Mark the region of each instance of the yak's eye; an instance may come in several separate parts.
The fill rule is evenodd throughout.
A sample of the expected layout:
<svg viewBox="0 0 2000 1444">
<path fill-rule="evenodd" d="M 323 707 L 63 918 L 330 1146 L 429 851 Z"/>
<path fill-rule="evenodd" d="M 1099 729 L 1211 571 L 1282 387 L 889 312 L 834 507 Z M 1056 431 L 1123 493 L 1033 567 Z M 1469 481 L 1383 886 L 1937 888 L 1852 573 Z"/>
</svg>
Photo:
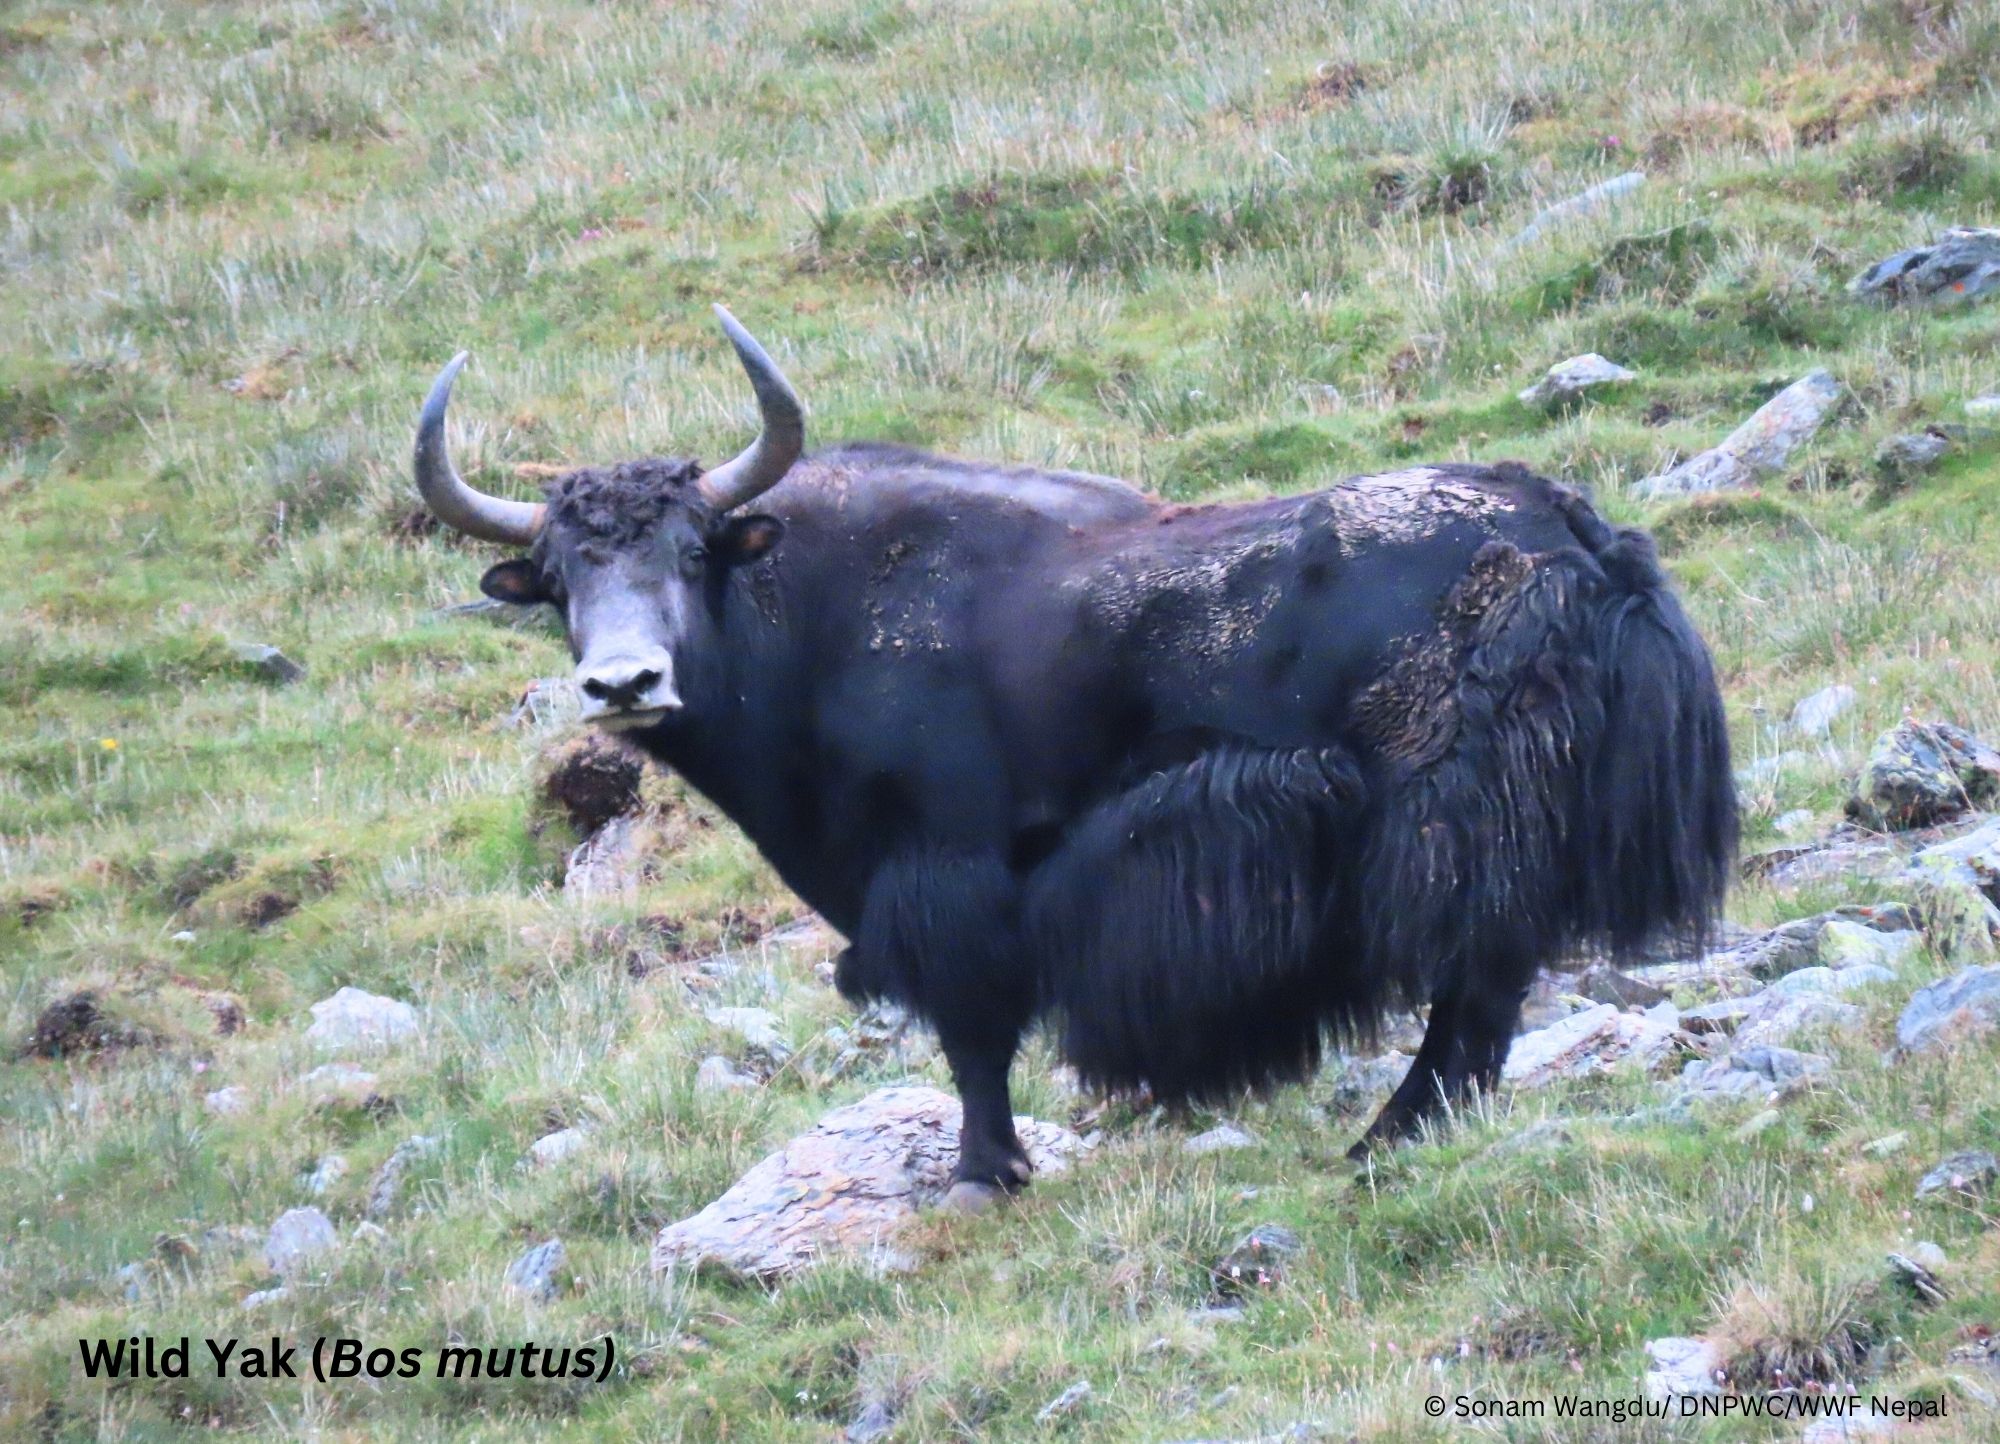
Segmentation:
<svg viewBox="0 0 2000 1444">
<path fill-rule="evenodd" d="M 697 545 L 690 548 L 686 554 L 687 561 L 692 565 L 700 566 L 708 560 L 709 553 L 706 547 Z"/>
</svg>

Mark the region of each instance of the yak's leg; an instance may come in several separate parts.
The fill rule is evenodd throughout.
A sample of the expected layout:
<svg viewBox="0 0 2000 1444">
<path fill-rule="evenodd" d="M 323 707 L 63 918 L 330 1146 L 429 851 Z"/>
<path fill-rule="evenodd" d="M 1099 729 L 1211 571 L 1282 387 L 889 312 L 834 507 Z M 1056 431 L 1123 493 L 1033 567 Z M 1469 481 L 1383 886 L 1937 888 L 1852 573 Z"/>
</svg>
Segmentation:
<svg viewBox="0 0 2000 1444">
<path fill-rule="evenodd" d="M 1388 1099 L 1361 1140 L 1350 1148 L 1348 1158 L 1361 1162 L 1375 1147 L 1392 1144 L 1413 1132 L 1417 1125 L 1440 1105 L 1453 1033 L 1457 997 L 1449 993 L 1434 1000 L 1420 1049 L 1401 1083 Z"/>
<path fill-rule="evenodd" d="M 1008 1078 L 1020 1030 L 978 1027 L 959 1031 L 940 1019 L 940 1040 L 964 1106 L 959 1157 L 946 1203 L 969 1213 L 978 1211 L 1028 1183 L 1033 1169 L 1015 1131 Z"/>
<path fill-rule="evenodd" d="M 857 942 L 836 969 L 836 983 L 850 1000 L 890 999 L 909 1008 L 934 1025 L 964 1105 L 960 1152 L 948 1201 L 960 1208 L 977 1208 L 1027 1183 L 1031 1169 L 1013 1125 L 1007 1078 L 1019 1040 L 1033 1013 L 1034 979 L 1019 960 L 1016 884 L 1003 861 L 990 855 L 918 852 L 887 862 L 870 882 Z"/>
<path fill-rule="evenodd" d="M 1350 1159 L 1361 1160 L 1375 1146 L 1406 1138 L 1423 1121 L 1476 1090 L 1490 1092 L 1496 1088 L 1518 1023 L 1527 988 L 1507 982 L 1494 986 L 1463 985 L 1435 1002 L 1421 1047 L 1407 1075 L 1364 1136 L 1349 1152 Z"/>
</svg>

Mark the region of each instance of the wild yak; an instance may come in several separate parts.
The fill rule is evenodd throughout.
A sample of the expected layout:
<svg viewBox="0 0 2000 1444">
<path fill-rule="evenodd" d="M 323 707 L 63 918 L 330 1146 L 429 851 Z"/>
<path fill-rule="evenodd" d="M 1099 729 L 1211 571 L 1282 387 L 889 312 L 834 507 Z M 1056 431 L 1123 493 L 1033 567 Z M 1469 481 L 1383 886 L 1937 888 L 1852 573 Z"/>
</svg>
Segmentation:
<svg viewBox="0 0 2000 1444">
<path fill-rule="evenodd" d="M 951 1203 L 973 1208 L 1028 1181 L 1007 1079 L 1023 1030 L 1044 1019 L 1082 1078 L 1103 1088 L 1147 1088 L 1160 1100 L 1217 1099 L 1310 1074 L 1326 1038 L 1369 1037 L 1387 1009 L 1430 1007 L 1421 1049 L 1354 1156 L 1497 1079 L 1536 968 L 1558 957 L 1700 939 L 1716 916 L 1737 838 L 1725 719 L 1710 661 L 1640 531 L 1611 529 L 1579 494 L 1513 464 L 1419 466 L 1303 494 L 1233 504 L 1169 505 L 1105 476 L 951 459 L 891 445 L 846 443 L 805 457 L 802 406 L 764 349 L 718 306 L 761 406 L 761 435 L 724 466 L 658 457 L 570 471 L 536 504 L 482 495 L 458 477 L 445 446 L 445 408 L 463 353 L 437 379 L 418 422 L 415 480 L 437 517 L 471 536 L 530 548 L 482 577 L 490 596 L 560 610 L 587 719 L 622 734 L 681 775 L 744 829 L 790 887 L 849 939 L 835 970 L 844 997 L 901 1003 L 934 1025 L 965 1107 Z"/>
</svg>

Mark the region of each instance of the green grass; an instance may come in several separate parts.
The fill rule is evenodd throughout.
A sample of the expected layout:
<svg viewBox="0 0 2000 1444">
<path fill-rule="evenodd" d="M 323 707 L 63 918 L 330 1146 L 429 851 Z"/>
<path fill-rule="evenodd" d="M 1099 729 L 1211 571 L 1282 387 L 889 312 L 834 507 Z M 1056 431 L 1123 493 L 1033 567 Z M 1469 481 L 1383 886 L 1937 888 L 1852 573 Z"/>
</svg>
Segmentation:
<svg viewBox="0 0 2000 1444">
<path fill-rule="evenodd" d="M 1961 960 L 1926 957 L 1833 1051 L 1836 1078 L 1748 1138 L 1728 1109 L 1696 1123 L 1612 1123 L 1660 1096 L 1633 1078 L 1502 1101 L 1355 1181 L 1330 1077 L 1240 1111 L 1258 1146 L 1199 1161 L 1178 1144 L 1206 1122 L 1107 1111 L 1100 1151 L 999 1217 L 923 1222 L 916 1274 L 884 1281 L 842 1262 L 772 1291 L 649 1276 L 648 1242 L 813 1118 L 902 1071 L 890 1062 L 831 1077 L 844 1008 L 793 953 L 691 1000 L 679 963 L 797 912 L 744 840 L 671 783 L 680 843 L 641 897 L 582 908 L 556 889 L 569 835 L 533 794 L 542 731 L 504 725 L 525 684 L 568 666 L 552 633 L 435 613 L 472 595 L 487 549 L 413 528 L 406 449 L 422 385 L 458 346 L 475 351 L 458 403 L 460 465 L 490 489 L 531 487 L 515 469 L 665 450 L 714 457 L 740 446 L 748 398 L 706 308 L 727 300 L 774 350 L 810 402 L 817 439 L 882 438 L 1126 475 L 1177 499 L 1254 496 L 1420 459 L 1518 459 L 1591 487 L 1609 514 L 1652 527 L 1718 657 L 1743 758 L 1787 747 L 1772 728 L 1799 697 L 1838 680 L 1861 690 L 1835 744 L 1747 797 L 1751 846 L 1799 806 L 1830 824 L 1868 739 L 1910 708 L 2000 738 L 1993 435 L 1893 495 L 1875 485 L 1874 447 L 2000 387 L 2000 305 L 1907 313 L 1855 304 L 1848 277 L 1945 224 L 2000 221 L 2000 28 L 1979 4 L 1490 5 L 1219 0 L 1086 7 L 819 0 L 788 8 L 427 0 L 57 6 L 21 0 L 0 19 L 0 704 L 0 1436 L 142 1440 L 206 1429 L 281 1437 L 827 1440 L 872 1396 L 897 1400 L 899 1440 L 1249 1437 L 1310 1419 L 1335 1438 L 1462 1438 L 1418 1411 L 1425 1393 L 1632 1395 L 1647 1337 L 1713 1330 L 1754 1365 L 1867 1369 L 1877 1393 L 1954 1391 L 1947 1350 L 1995 1317 L 2000 1251 L 1990 1210 L 1909 1204 L 1929 1161 L 2000 1136 L 2000 1056 L 1991 1042 L 1881 1066 L 1908 985 Z M 80 1382 L 77 1337 L 267 1332 L 406 1345 L 619 1340 L 622 1363 L 606 1384 Z M 1629 484 L 1718 439 L 1782 385 L 1823 364 L 1852 391 L 1848 409 L 1757 497 L 1643 505 Z M 351 1235 L 378 1165 L 412 1134 L 436 1136 L 392 1214 L 289 1300 L 245 1316 L 238 1301 L 271 1280 L 227 1230 L 266 1228 L 330 1151 L 351 1169 L 319 1203 Z M 349 982 L 421 1004 L 425 1041 L 377 1062 L 373 1101 L 312 1095 L 304 1008 Z M 697 1095 L 707 1000 L 773 1007 L 800 1061 L 758 1092 Z M 1297 1229 L 1305 1255 L 1236 1322 L 1198 1322 L 1209 1260 L 1262 1220 Z M 1513 399 L 1547 364 L 1588 349 L 1638 370 L 1638 381 L 1551 417 Z M 46 1003 L 90 988 L 122 1046 L 56 1060 L 15 1055 Z M 1952 1301 L 1929 1311 L 1882 1285 L 1881 1254 L 1921 1236 L 1945 1246 Z M 1635 166 L 1650 179 L 1629 203 L 1512 247 L 1541 206 Z M 561 1297 L 533 1307 L 501 1289 L 507 1261 L 553 1234 L 570 1250 Z M 1794 1438 L 1795 1426 L 1688 1424 L 1607 1436 L 1556 1424 L 1520 1438 Z M 1732 912 L 1757 923 L 1880 892 L 1860 883 L 1792 897 L 1746 888 Z M 1021 1111 L 1070 1117 L 1040 1043 L 1019 1070 Z M 590 1145 L 558 1169 L 517 1166 L 542 1132 L 586 1121 Z M 234 659 L 238 640 L 276 643 L 310 672 L 279 688 Z M 1570 1143 L 1489 1153 L 1543 1113 L 1569 1122 Z M 1993 1423 L 1962 1391 L 1942 1439 L 1987 1438 Z M 1080 1378 L 1094 1391 L 1061 1420 L 1036 1413 Z M 241 1085 L 249 1111 L 212 1117 L 203 1093 Z M 215 994 L 238 999 L 248 1023 L 219 1035 Z"/>
</svg>

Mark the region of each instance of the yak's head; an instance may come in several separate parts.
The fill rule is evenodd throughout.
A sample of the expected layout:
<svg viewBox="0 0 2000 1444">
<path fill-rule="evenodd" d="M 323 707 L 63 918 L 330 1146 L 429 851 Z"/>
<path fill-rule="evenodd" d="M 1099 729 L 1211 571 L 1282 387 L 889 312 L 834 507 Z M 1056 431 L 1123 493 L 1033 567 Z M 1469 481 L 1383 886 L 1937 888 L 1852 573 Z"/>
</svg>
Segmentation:
<svg viewBox="0 0 2000 1444">
<path fill-rule="evenodd" d="M 585 719 L 616 730 L 650 726 L 700 702 L 719 684 L 721 658 L 717 619 L 729 570 L 765 555 L 783 533 L 778 519 L 743 510 L 785 476 L 803 448 L 804 422 L 798 398 L 760 345 L 719 305 L 716 311 L 749 376 L 763 416 L 760 436 L 734 460 L 706 473 L 692 460 L 652 459 L 578 470 L 552 484 L 541 504 L 484 495 L 461 480 L 451 462 L 445 441 L 445 416 L 452 383 L 467 357 L 457 355 L 436 380 L 421 414 L 415 449 L 416 484 L 438 519 L 472 536 L 530 548 L 529 555 L 497 564 L 482 577 L 482 590 L 501 601 L 550 603 L 563 615 Z"/>
</svg>

